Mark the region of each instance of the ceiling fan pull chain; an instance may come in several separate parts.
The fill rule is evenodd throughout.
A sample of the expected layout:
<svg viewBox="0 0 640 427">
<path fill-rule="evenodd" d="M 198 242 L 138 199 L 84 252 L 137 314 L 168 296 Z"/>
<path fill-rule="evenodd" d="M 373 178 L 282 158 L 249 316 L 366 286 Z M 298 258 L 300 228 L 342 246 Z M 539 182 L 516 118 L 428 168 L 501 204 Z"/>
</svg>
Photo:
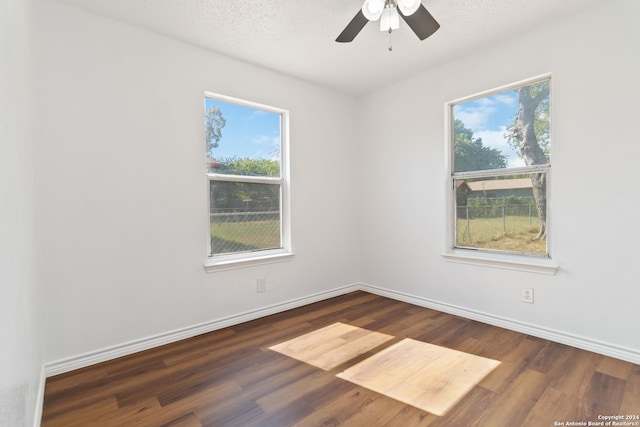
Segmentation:
<svg viewBox="0 0 640 427">
<path fill-rule="evenodd" d="M 389 37 L 389 45 L 388 50 L 391 52 L 393 50 L 391 37 L 392 31 L 391 27 L 388 31 Z"/>
</svg>

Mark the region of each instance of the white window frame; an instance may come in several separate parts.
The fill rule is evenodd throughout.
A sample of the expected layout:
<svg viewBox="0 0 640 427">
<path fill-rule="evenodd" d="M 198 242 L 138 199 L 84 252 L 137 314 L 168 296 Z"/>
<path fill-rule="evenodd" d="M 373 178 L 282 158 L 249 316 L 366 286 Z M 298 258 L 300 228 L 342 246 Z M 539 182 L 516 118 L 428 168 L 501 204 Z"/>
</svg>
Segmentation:
<svg viewBox="0 0 640 427">
<path fill-rule="evenodd" d="M 456 105 L 546 80 L 552 85 L 552 77 L 550 73 L 513 83 L 450 101 L 445 103 L 445 117 L 446 189 L 446 218 L 447 228 L 445 250 L 442 256 L 444 260 L 450 262 L 552 275 L 557 272 L 558 267 L 551 257 L 552 250 L 551 243 L 552 218 L 549 214 L 551 205 L 551 165 L 536 165 L 528 167 L 462 172 L 454 172 L 454 120 L 453 109 Z M 547 255 L 525 254 L 503 251 L 473 248 L 458 248 L 456 236 L 456 198 L 455 179 L 491 177 L 544 171 L 547 175 L 547 238 Z M 551 104 L 550 116 L 554 115 Z"/>
<path fill-rule="evenodd" d="M 241 99 L 210 92 L 205 92 L 205 98 L 211 99 L 278 114 L 281 118 L 280 141 L 280 177 L 270 177 L 250 176 L 210 173 L 206 172 L 207 214 L 207 229 L 206 259 L 204 265 L 206 272 L 213 272 L 278 262 L 288 261 L 295 255 L 292 249 L 291 238 L 289 154 L 289 111 L 282 109 Z M 211 255 L 210 218 L 210 208 L 211 204 L 210 185 L 211 181 L 228 182 L 236 182 L 262 184 L 275 184 L 280 186 L 280 218 L 281 248 L 216 255 Z"/>
</svg>

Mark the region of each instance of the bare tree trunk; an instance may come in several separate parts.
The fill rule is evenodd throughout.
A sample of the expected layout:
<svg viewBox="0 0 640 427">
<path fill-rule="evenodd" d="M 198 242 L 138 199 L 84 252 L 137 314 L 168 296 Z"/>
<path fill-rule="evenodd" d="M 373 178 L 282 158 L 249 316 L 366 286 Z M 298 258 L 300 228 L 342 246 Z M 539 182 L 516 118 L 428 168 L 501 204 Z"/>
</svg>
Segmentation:
<svg viewBox="0 0 640 427">
<path fill-rule="evenodd" d="M 520 88 L 518 91 L 519 99 L 519 112 L 516 121 L 516 125 L 512 131 L 512 135 L 519 143 L 519 147 L 523 158 L 527 166 L 542 164 L 547 164 L 547 159 L 537 140 L 534 127 L 535 115 L 535 111 L 537 107 L 549 94 L 549 89 L 546 87 L 534 97 L 531 96 L 531 85 Z M 537 173 L 531 175 L 533 194 L 540 221 L 540 229 L 536 239 L 542 239 L 546 238 L 546 208 L 547 204 L 546 195 L 546 174 L 542 173 Z"/>
<path fill-rule="evenodd" d="M 546 239 L 546 174 L 542 173 L 531 174 L 533 194 L 540 221 L 540 228 L 536 239 Z"/>
</svg>

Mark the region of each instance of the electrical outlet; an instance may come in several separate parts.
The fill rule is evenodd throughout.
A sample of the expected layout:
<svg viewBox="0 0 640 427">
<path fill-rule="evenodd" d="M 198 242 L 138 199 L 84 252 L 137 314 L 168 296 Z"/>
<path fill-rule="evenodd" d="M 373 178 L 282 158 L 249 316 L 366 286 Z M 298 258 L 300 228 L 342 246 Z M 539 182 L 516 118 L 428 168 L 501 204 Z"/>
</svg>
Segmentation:
<svg viewBox="0 0 640 427">
<path fill-rule="evenodd" d="M 522 301 L 524 302 L 533 304 L 534 302 L 534 289 L 532 288 L 523 288 L 522 291 Z"/>
<path fill-rule="evenodd" d="M 257 279 L 257 291 L 258 293 L 265 292 L 266 290 L 266 279 L 262 278 L 261 279 Z"/>
</svg>

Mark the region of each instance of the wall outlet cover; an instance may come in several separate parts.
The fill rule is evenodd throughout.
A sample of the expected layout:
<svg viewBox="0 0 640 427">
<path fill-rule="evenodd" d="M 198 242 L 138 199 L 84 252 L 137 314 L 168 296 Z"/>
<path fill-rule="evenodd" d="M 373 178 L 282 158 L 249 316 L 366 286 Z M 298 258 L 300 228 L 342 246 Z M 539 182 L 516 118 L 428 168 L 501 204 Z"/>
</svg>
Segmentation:
<svg viewBox="0 0 640 427">
<path fill-rule="evenodd" d="M 534 289 L 532 288 L 523 288 L 522 291 L 522 301 L 525 302 L 533 304 L 534 300 Z"/>
</svg>

